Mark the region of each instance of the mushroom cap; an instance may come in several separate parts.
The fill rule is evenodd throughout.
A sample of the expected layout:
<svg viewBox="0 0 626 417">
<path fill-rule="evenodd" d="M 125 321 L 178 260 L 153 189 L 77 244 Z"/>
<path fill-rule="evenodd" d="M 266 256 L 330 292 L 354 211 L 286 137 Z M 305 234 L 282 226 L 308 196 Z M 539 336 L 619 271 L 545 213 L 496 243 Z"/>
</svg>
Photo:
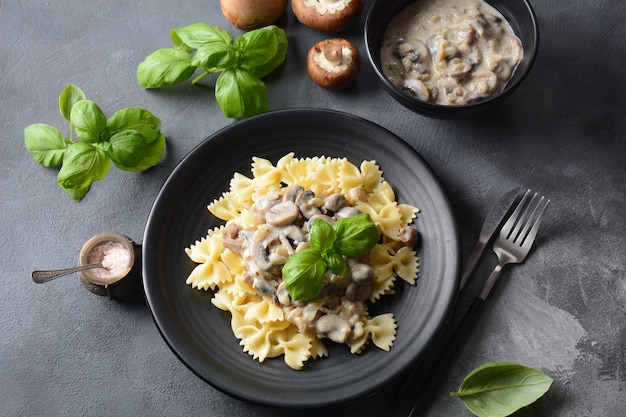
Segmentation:
<svg viewBox="0 0 626 417">
<path fill-rule="evenodd" d="M 356 46 L 346 39 L 340 38 L 334 38 L 321 41 L 314 45 L 309 51 L 307 57 L 307 72 L 314 83 L 321 87 L 331 90 L 340 90 L 346 88 L 353 83 L 356 79 L 360 70 L 360 55 Z M 328 50 L 336 51 L 340 46 L 342 50 L 348 49 L 350 52 L 349 59 L 342 58 L 345 62 L 343 65 L 335 67 L 333 70 L 329 70 L 326 65 L 317 61 L 324 56 L 324 52 Z"/>
<path fill-rule="evenodd" d="M 223 14 L 230 23 L 238 29 L 247 30 L 255 29 L 275 23 L 283 14 L 287 4 L 287 0 L 220 0 L 221 9 Z"/>
<path fill-rule="evenodd" d="M 315 30 L 325 33 L 334 33 L 342 31 L 353 25 L 359 18 L 364 6 L 364 0 L 342 0 L 345 7 L 341 10 L 337 10 L 333 12 L 329 11 L 322 14 L 313 6 L 307 6 L 304 0 L 291 0 L 291 6 L 294 14 L 301 23 Z"/>
</svg>

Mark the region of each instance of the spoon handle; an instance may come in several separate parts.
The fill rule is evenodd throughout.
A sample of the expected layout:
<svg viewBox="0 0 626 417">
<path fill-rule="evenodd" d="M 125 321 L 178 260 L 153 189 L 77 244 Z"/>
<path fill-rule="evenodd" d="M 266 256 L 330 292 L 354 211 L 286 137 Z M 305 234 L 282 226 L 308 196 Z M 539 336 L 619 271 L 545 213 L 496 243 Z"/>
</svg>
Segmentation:
<svg viewBox="0 0 626 417">
<path fill-rule="evenodd" d="M 35 283 L 44 283 L 59 277 L 67 275 L 76 272 L 87 269 L 96 268 L 103 268 L 102 263 L 94 263 L 96 264 L 91 264 L 56 270 L 49 270 L 33 271 L 31 275 L 32 279 Z"/>
</svg>

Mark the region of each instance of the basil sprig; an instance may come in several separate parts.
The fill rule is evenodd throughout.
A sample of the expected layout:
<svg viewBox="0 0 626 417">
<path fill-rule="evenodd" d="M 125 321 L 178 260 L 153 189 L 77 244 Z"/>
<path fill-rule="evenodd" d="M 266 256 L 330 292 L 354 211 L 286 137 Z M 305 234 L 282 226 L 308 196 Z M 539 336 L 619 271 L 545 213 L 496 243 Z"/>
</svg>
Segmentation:
<svg viewBox="0 0 626 417">
<path fill-rule="evenodd" d="M 247 32 L 234 39 L 228 32 L 218 27 L 199 22 L 182 28 L 172 30 L 170 34 L 174 48 L 159 49 L 148 56 L 137 68 L 137 78 L 141 87 L 145 89 L 169 86 L 181 83 L 190 78 L 199 67 L 204 72 L 191 82 L 196 83 L 209 74 L 220 73 L 215 84 L 215 95 L 217 103 L 227 117 L 240 119 L 267 111 L 269 107 L 267 89 L 261 78 L 267 75 L 282 63 L 286 56 L 288 43 L 285 31 L 274 25 L 264 27 Z"/>
<path fill-rule="evenodd" d="M 109 120 L 95 102 L 86 99 L 84 92 L 75 85 L 70 84 L 62 92 L 59 98 L 59 108 L 62 115 L 69 123 L 69 139 L 64 138 L 61 132 L 53 126 L 41 123 L 32 124 L 24 129 L 25 146 L 36 162 L 47 167 L 61 166 L 57 176 L 57 183 L 73 198 L 79 202 L 87 193 L 93 182 L 103 179 L 108 172 L 111 160 L 120 170 L 131 171 L 140 171 L 154 166 L 161 158 L 165 149 L 165 138 L 160 131 L 161 121 L 147 110 L 135 107 L 120 109 Z"/>
<path fill-rule="evenodd" d="M 344 257 L 356 258 L 368 253 L 379 240 L 380 234 L 376 226 L 367 213 L 361 213 L 353 217 L 338 219 L 333 226 L 320 219 L 315 219 L 312 224 L 309 236 L 310 248 L 292 255 L 283 267 L 282 272 L 286 288 L 293 300 L 309 300 L 315 298 L 321 293 L 325 273 L 327 269 L 339 276 L 343 277 L 347 274 L 349 267 Z"/>
<path fill-rule="evenodd" d="M 459 397 L 473 414 L 479 417 L 500 417 L 509 416 L 521 408 L 533 403 L 547 392 L 553 381 L 550 377 L 535 369 L 509 362 L 489 362 L 479 366 L 467 375 L 457 392 L 450 393 L 454 396 Z"/>
</svg>

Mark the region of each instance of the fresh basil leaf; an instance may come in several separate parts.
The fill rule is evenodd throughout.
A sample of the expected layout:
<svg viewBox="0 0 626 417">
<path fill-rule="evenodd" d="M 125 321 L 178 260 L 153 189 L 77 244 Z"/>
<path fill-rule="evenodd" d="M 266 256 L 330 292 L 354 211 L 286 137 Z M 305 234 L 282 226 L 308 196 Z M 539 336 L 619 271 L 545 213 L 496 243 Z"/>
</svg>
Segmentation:
<svg viewBox="0 0 626 417">
<path fill-rule="evenodd" d="M 61 93 L 59 99 L 59 108 L 61 113 L 66 120 L 70 122 L 70 117 L 71 111 L 73 106 L 77 101 L 86 99 L 84 92 L 78 87 L 70 83 Z"/>
<path fill-rule="evenodd" d="M 123 130 L 134 130 L 140 133 L 144 138 L 147 144 L 158 139 L 160 135 L 161 121 L 150 112 L 144 109 L 135 107 L 129 107 L 118 111 L 107 121 L 109 132 L 112 136 Z"/>
<path fill-rule="evenodd" d="M 158 139 L 154 141 L 147 145 L 143 158 L 139 161 L 135 167 L 131 167 L 123 169 L 127 171 L 142 171 L 152 167 L 158 163 L 161 159 L 164 153 L 165 149 L 166 142 L 166 138 L 161 134 Z"/>
<path fill-rule="evenodd" d="M 60 165 L 63 161 L 64 154 L 68 146 L 60 131 L 54 127 L 46 124 L 38 123 L 26 127 L 24 130 L 24 139 L 26 148 L 33 157 L 35 161 L 47 167 L 52 167 Z"/>
<path fill-rule="evenodd" d="M 183 82 L 191 77 L 197 68 L 191 65 L 192 55 L 188 52 L 183 50 L 170 48 L 164 48 L 156 51 L 149 55 L 137 68 L 137 79 L 140 85 L 144 89 L 175 85 Z"/>
<path fill-rule="evenodd" d="M 274 57 L 277 52 L 276 35 L 272 32 L 264 28 L 260 28 L 245 33 L 237 38 L 234 43 L 235 48 L 241 55 L 241 59 L 240 63 L 241 67 L 247 70 L 264 64 Z"/>
<path fill-rule="evenodd" d="M 359 257 L 368 253 L 380 239 L 380 234 L 376 226 L 367 213 L 361 213 L 352 217 L 339 219 L 333 226 L 336 234 L 336 238 L 332 249 L 341 255 L 354 258 Z"/>
<path fill-rule="evenodd" d="M 87 185 L 81 188 L 68 188 L 62 187 L 66 194 L 73 198 L 74 200 L 79 201 L 83 199 L 87 194 L 91 188 L 91 182 Z"/>
<path fill-rule="evenodd" d="M 88 143 L 95 143 L 107 140 L 109 136 L 106 116 L 94 101 L 88 100 L 78 100 L 73 106 L 70 115 L 70 121 L 75 129 L 77 138 Z"/>
<path fill-rule="evenodd" d="M 315 219 L 312 223 L 309 238 L 311 247 L 319 251 L 323 254 L 327 253 L 332 247 L 335 240 L 335 232 L 330 224 L 321 219 Z"/>
<path fill-rule="evenodd" d="M 223 71 L 216 80 L 215 92 L 215 96 L 219 106 L 227 117 L 240 119 L 265 112 L 269 109 L 267 90 L 266 85 L 258 78 L 246 71 L 233 68 Z"/>
<path fill-rule="evenodd" d="M 345 277 L 349 269 L 349 267 L 347 263 L 343 257 L 337 253 L 330 251 L 324 259 L 326 266 L 335 274 L 341 277 Z"/>
<path fill-rule="evenodd" d="M 552 378 L 537 370 L 525 366 L 507 362 L 489 362 L 481 365 L 468 374 L 460 386 L 459 391 L 451 393 L 451 395 L 461 398 L 467 408 L 475 415 L 479 417 L 494 417 L 509 416 L 521 408 L 533 403 L 547 392 L 553 382 Z"/>
<path fill-rule="evenodd" d="M 256 30 L 261 30 L 272 35 L 269 42 L 275 45 L 277 47 L 270 50 L 275 51 L 271 57 L 263 63 L 261 63 L 262 59 L 257 60 L 253 59 L 249 59 L 246 55 L 241 61 L 240 66 L 247 70 L 259 78 L 262 78 L 270 73 L 280 65 L 283 63 L 286 57 L 288 46 L 288 40 L 284 30 L 274 25 L 272 25 Z M 261 48 L 256 47 L 255 50 L 256 53 L 261 52 Z"/>
<path fill-rule="evenodd" d="M 111 136 L 109 141 L 110 147 L 107 151 L 107 154 L 118 168 L 125 170 L 132 170 L 142 159 L 147 148 L 147 144 L 143 136 L 136 130 L 128 129 L 130 130 L 122 130 Z"/>
<path fill-rule="evenodd" d="M 199 22 L 182 28 L 172 30 L 170 34 L 174 47 L 180 49 L 185 49 L 189 50 L 194 49 L 198 49 L 204 45 L 209 43 L 214 44 L 221 44 L 230 45 L 234 42 L 232 36 L 226 31 L 216 26 L 211 26 L 203 22 Z"/>
<path fill-rule="evenodd" d="M 236 51 L 233 49 L 232 45 L 220 43 L 209 43 L 201 46 L 197 49 L 192 59 L 191 64 L 196 67 L 201 67 L 209 70 L 214 69 L 224 69 L 232 67 L 235 64 L 237 57 Z"/>
<path fill-rule="evenodd" d="M 58 184 L 65 189 L 80 189 L 89 186 L 91 182 L 103 179 L 106 175 L 110 165 L 110 161 L 104 151 L 95 146 L 80 142 L 73 142 L 67 149 L 64 158 L 63 164 L 58 174 L 57 179 Z"/>
<path fill-rule="evenodd" d="M 309 249 L 293 254 L 284 265 L 282 270 L 285 286 L 292 299 L 305 301 L 317 297 L 320 293 L 323 286 L 323 279 L 326 269 L 321 253 L 314 249 Z"/>
</svg>

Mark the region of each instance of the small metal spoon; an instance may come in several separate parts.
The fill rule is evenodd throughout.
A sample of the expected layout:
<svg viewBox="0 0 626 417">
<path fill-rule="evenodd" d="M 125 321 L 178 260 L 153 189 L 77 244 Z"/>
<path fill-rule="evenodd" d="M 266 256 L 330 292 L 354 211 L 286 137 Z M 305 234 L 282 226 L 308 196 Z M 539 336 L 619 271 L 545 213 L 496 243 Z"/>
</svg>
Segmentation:
<svg viewBox="0 0 626 417">
<path fill-rule="evenodd" d="M 104 268 L 102 263 L 93 263 L 95 264 L 90 264 L 78 266 L 70 268 L 61 269 L 55 270 L 49 270 L 33 271 L 31 275 L 32 279 L 35 283 L 44 283 L 59 277 L 67 275 L 76 272 L 88 269 L 97 268 Z"/>
</svg>

